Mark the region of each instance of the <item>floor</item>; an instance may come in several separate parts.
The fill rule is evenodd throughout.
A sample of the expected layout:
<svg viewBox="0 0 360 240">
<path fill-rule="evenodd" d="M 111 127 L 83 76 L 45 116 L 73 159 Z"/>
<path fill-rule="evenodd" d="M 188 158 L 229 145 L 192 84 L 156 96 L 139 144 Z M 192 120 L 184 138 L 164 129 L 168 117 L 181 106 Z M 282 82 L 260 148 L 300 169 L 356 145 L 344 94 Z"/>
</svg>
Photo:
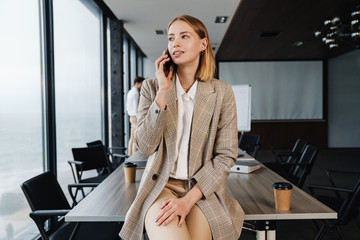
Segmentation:
<svg viewBox="0 0 360 240">
<path fill-rule="evenodd" d="M 304 191 L 308 192 L 306 185 L 311 183 L 318 184 L 328 184 L 328 179 L 325 173 L 325 169 L 341 170 L 360 171 L 360 149 L 328 149 L 324 150 L 320 150 L 312 171 L 305 183 Z M 317 233 L 317 229 L 313 220 L 296 220 L 292 221 L 277 221 L 277 240 L 313 240 Z M 340 227 L 346 240 L 351 240 L 360 239 L 360 215 L 356 219 L 350 222 L 345 226 Z M 274 160 L 271 151 L 265 150 L 259 150 L 257 158 L 261 162 Z M 243 230 L 242 234 L 239 240 L 249 240 L 256 239 L 256 233 L 247 230 Z M 337 235 L 336 231 L 327 234 L 324 240 L 335 240 L 340 239 Z M 341 179 L 339 183 L 342 186 L 348 186 L 351 180 Z M 322 222 L 318 221 L 320 225 Z"/>
</svg>

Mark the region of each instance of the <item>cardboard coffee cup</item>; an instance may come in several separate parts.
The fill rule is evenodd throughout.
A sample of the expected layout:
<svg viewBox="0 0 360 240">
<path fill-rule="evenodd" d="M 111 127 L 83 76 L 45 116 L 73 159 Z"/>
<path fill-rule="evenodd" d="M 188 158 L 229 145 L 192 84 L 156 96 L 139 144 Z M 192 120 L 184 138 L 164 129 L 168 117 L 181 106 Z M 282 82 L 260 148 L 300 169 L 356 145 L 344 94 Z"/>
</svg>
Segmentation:
<svg viewBox="0 0 360 240">
<path fill-rule="evenodd" d="M 275 201 L 275 208 L 278 210 L 286 211 L 290 210 L 291 197 L 292 189 L 293 188 L 291 184 L 286 182 L 277 182 L 273 184 L 274 193 Z"/>
<path fill-rule="evenodd" d="M 130 162 L 126 162 L 124 165 L 125 178 L 126 182 L 131 183 L 135 182 L 136 173 L 136 169 L 137 165 L 134 163 Z"/>
</svg>

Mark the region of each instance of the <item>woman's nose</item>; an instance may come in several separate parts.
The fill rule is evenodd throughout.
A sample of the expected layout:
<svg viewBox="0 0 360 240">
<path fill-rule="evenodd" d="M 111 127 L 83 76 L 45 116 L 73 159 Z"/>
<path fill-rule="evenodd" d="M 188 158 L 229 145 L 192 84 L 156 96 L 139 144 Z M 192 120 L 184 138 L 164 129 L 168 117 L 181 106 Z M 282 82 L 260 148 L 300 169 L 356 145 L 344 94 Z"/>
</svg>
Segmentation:
<svg viewBox="0 0 360 240">
<path fill-rule="evenodd" d="M 179 47 L 180 46 L 180 42 L 178 38 L 175 38 L 173 44 L 174 47 Z"/>
</svg>

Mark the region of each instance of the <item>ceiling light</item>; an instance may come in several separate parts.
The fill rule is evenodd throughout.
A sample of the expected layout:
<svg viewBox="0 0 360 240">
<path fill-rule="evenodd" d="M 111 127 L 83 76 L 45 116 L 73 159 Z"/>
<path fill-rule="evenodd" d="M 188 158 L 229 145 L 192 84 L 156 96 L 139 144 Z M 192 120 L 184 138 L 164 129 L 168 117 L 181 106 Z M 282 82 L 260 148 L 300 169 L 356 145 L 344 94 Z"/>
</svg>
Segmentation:
<svg viewBox="0 0 360 240">
<path fill-rule="evenodd" d="M 303 45 L 304 43 L 301 41 L 297 41 L 293 43 L 292 46 L 299 47 Z"/>
<path fill-rule="evenodd" d="M 228 16 L 217 16 L 215 20 L 215 23 L 226 23 L 228 18 Z"/>
<path fill-rule="evenodd" d="M 341 22 L 339 17 L 335 17 L 330 20 L 325 20 L 323 25 L 320 30 L 314 32 L 315 37 L 322 39 L 322 42 L 326 44 L 330 49 L 337 48 L 340 42 L 346 39 L 353 42 L 356 48 L 360 48 L 360 6 L 359 4 L 351 14 L 351 20 L 349 23 L 345 23 Z"/>
<path fill-rule="evenodd" d="M 162 29 L 158 30 L 155 30 L 156 34 L 159 35 L 164 35 L 166 31 L 164 30 L 160 30 Z"/>
</svg>

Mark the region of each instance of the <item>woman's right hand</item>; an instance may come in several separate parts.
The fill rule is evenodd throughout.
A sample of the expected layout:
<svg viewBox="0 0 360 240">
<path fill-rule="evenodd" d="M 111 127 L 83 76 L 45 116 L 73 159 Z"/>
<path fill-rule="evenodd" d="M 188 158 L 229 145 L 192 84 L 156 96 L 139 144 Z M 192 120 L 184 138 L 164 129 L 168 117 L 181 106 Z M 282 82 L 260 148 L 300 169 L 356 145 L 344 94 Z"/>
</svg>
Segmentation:
<svg viewBox="0 0 360 240">
<path fill-rule="evenodd" d="M 159 86 L 159 90 L 169 90 L 171 86 L 171 83 L 172 71 L 171 69 L 166 77 L 166 75 L 164 69 L 164 64 L 169 61 L 170 61 L 170 57 L 166 54 L 166 51 L 164 51 L 162 55 L 155 61 L 155 66 L 156 70 L 155 74 L 158 81 Z"/>
<path fill-rule="evenodd" d="M 171 78 L 173 73 L 171 69 L 166 77 L 164 69 L 164 64 L 169 61 L 170 61 L 170 57 L 166 54 L 165 50 L 162 55 L 155 61 L 155 66 L 156 70 L 155 74 L 159 85 L 159 89 L 155 98 L 155 101 L 161 110 L 167 109 L 166 108 L 167 96 L 171 87 Z"/>
</svg>

